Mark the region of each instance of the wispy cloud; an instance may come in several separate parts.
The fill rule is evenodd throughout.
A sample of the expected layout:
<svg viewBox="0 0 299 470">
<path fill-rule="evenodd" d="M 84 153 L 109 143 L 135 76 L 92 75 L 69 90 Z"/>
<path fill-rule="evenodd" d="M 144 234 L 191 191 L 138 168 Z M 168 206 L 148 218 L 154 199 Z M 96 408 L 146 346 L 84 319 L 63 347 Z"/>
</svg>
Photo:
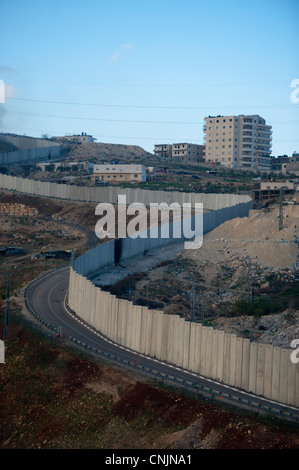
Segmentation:
<svg viewBox="0 0 299 470">
<path fill-rule="evenodd" d="M 115 52 L 110 56 L 109 60 L 112 62 L 117 62 L 120 57 L 123 56 L 124 52 L 124 51 L 128 51 L 132 49 L 133 48 L 133 44 L 131 43 L 124 43 L 126 44 L 121 44 Z"/>
</svg>

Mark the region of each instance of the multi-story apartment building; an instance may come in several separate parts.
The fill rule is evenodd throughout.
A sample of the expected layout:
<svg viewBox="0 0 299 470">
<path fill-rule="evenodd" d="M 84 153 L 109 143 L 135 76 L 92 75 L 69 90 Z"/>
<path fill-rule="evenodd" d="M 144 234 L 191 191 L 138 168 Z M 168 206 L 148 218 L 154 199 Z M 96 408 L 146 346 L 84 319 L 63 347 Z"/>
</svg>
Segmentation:
<svg viewBox="0 0 299 470">
<path fill-rule="evenodd" d="M 154 146 L 154 154 L 159 157 L 170 158 L 172 157 L 172 145 L 170 144 L 159 144 Z"/>
<path fill-rule="evenodd" d="M 186 163 L 195 163 L 204 161 L 204 146 L 202 145 L 187 143 L 173 143 L 172 146 L 172 159 L 175 161 L 180 161 Z"/>
<path fill-rule="evenodd" d="M 177 162 L 188 163 L 190 164 L 204 161 L 204 146 L 185 142 L 186 143 L 161 144 L 155 145 L 154 150 L 155 155 L 159 157 L 167 158 Z"/>
<path fill-rule="evenodd" d="M 205 118 L 204 132 L 205 136 L 205 162 L 220 164 L 229 168 L 237 168 L 263 170 L 270 170 L 271 166 L 271 161 L 270 157 L 271 153 L 272 127 L 266 124 L 265 120 L 258 115 L 242 115 L 238 116 L 223 116 L 209 117 Z"/>
</svg>

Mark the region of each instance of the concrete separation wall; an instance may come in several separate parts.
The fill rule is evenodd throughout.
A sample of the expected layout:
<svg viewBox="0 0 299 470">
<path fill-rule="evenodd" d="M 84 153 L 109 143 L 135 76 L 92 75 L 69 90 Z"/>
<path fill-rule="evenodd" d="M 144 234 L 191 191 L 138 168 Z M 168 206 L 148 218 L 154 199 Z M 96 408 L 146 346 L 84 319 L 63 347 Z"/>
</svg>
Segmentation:
<svg viewBox="0 0 299 470">
<path fill-rule="evenodd" d="M 70 269 L 69 306 L 76 314 L 116 343 L 139 352 L 184 368 L 207 377 L 244 390 L 288 405 L 299 406 L 299 366 L 290 361 L 290 350 L 274 347 L 270 345 L 255 343 L 235 335 L 187 321 L 175 315 L 168 315 L 160 311 L 134 305 L 128 301 L 119 299 L 95 286 L 83 275 L 76 272 L 80 263 L 80 257 Z M 108 248 L 101 245 L 103 252 Z"/>
<path fill-rule="evenodd" d="M 70 270 L 69 305 L 76 314 L 118 344 L 139 352 L 173 364 L 229 385 L 288 405 L 299 406 L 299 365 L 292 363 L 290 358 L 291 350 L 274 347 L 270 345 L 256 343 L 197 323 L 190 322 L 175 315 L 168 315 L 158 310 L 151 310 L 146 307 L 135 306 L 130 302 L 116 297 L 96 286 L 86 277 L 114 263 L 114 239 L 89 251 L 74 261 Z M 151 247 L 151 238 L 143 239 L 124 239 L 126 257 L 134 256 Z M 154 246 L 162 246 L 166 239 L 157 238 Z M 203 217 L 210 217 L 209 212 Z M 215 219 L 222 220 L 222 216 Z M 175 240 L 168 240 L 169 244 Z"/>
<path fill-rule="evenodd" d="M 175 315 L 167 315 L 160 311 L 134 305 L 128 301 L 119 299 L 95 286 L 87 277 L 91 274 L 115 262 L 115 241 L 113 240 L 87 252 L 76 260 L 70 270 L 69 297 L 69 304 L 76 314 L 116 343 L 139 352 L 179 366 L 204 376 L 283 403 L 299 407 L 299 366 L 290 361 L 290 350 L 252 342 L 246 339 L 195 323 L 191 323 Z M 117 203 L 117 194 L 126 194 L 128 204 L 138 201 L 148 205 L 152 202 L 179 202 L 203 203 L 204 209 L 210 211 L 204 214 L 204 234 L 230 218 L 247 216 L 253 201 L 248 196 L 167 192 L 155 192 L 131 189 L 121 190 L 117 187 L 99 188 L 77 187 L 29 180 L 0 174 L 0 188 L 28 194 L 97 203 L 102 202 Z M 123 239 L 123 256 L 128 258 L 151 248 L 175 241 L 175 239 L 148 239 Z"/>
<path fill-rule="evenodd" d="M 25 163 L 36 160 L 46 160 L 50 162 L 54 159 L 59 158 L 61 151 L 61 146 L 48 146 L 50 147 L 45 147 L 26 149 L 12 152 L 0 153 L 0 165 L 8 165 L 18 163 Z"/>
<path fill-rule="evenodd" d="M 207 224 L 213 228 L 229 218 L 236 217 L 242 217 L 248 215 L 248 210 L 253 208 L 253 201 L 248 195 L 220 194 L 188 193 L 174 191 L 170 192 L 144 190 L 127 188 L 123 189 L 113 186 L 103 188 L 97 187 L 83 187 L 32 180 L 0 174 L 0 189 L 9 190 L 25 193 L 26 194 L 88 202 L 96 203 L 107 202 L 117 205 L 117 199 L 119 194 L 126 195 L 128 205 L 134 202 L 144 203 L 147 207 L 151 203 L 158 203 L 165 202 L 169 204 L 176 202 L 182 206 L 183 203 L 191 203 L 193 208 L 196 203 L 202 203 L 205 211 L 214 211 L 207 220 Z M 220 209 L 228 209 L 225 211 L 219 212 Z M 227 211 L 229 213 L 229 217 L 225 216 Z"/>
<path fill-rule="evenodd" d="M 11 152 L 6 152 L 0 153 L 0 165 L 7 165 L 15 163 L 25 163 L 29 161 L 46 159 L 44 160 L 50 160 L 55 159 L 60 156 L 61 150 L 61 146 L 54 142 L 52 142 L 46 139 L 23 136 L 18 136 L 7 134 L 0 134 L 0 141 L 16 146 L 19 150 Z"/>
</svg>

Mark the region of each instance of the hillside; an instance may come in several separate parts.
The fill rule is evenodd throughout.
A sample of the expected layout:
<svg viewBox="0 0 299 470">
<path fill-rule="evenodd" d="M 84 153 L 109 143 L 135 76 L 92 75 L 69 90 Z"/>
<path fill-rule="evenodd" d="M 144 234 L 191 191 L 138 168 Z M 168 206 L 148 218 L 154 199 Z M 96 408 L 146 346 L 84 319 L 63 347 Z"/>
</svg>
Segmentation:
<svg viewBox="0 0 299 470">
<path fill-rule="evenodd" d="M 100 143 L 88 143 L 83 145 L 77 144 L 70 144 L 70 151 L 67 157 L 69 159 L 74 159 L 87 160 L 96 163 L 102 161 L 120 161 L 125 163 L 131 161 L 146 164 L 147 158 L 154 158 L 154 156 L 139 146 L 134 145 L 112 144 L 98 142 Z"/>
</svg>

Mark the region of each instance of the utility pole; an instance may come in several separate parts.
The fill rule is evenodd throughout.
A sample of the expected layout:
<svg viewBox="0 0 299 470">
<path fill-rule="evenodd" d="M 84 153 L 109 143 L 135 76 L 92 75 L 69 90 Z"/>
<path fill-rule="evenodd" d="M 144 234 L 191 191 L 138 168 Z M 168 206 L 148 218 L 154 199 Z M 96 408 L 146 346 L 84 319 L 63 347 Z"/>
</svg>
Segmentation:
<svg viewBox="0 0 299 470">
<path fill-rule="evenodd" d="M 4 323 L 4 340 L 8 340 L 9 339 L 10 321 L 10 275 L 8 272 L 6 282 L 6 302 L 5 306 Z"/>
<path fill-rule="evenodd" d="M 252 268 L 251 259 L 249 256 L 248 261 L 248 300 L 251 301 L 252 301 L 253 294 L 252 283 Z"/>
<path fill-rule="evenodd" d="M 284 192 L 285 192 L 283 187 L 281 187 L 280 192 L 280 197 L 279 214 L 279 231 L 283 229 L 283 210 Z"/>
<path fill-rule="evenodd" d="M 196 315 L 195 306 L 196 302 L 195 287 L 195 283 L 196 282 L 192 281 L 192 293 L 190 309 L 190 320 L 191 322 L 195 322 L 196 320 Z"/>
<path fill-rule="evenodd" d="M 74 250 L 72 250 L 71 255 L 70 262 L 70 266 L 72 267 L 74 266 L 74 262 L 75 258 Z"/>
<path fill-rule="evenodd" d="M 206 299 L 203 291 L 202 290 L 201 302 L 202 318 L 202 326 L 204 326 L 205 317 L 206 307 Z"/>
</svg>

